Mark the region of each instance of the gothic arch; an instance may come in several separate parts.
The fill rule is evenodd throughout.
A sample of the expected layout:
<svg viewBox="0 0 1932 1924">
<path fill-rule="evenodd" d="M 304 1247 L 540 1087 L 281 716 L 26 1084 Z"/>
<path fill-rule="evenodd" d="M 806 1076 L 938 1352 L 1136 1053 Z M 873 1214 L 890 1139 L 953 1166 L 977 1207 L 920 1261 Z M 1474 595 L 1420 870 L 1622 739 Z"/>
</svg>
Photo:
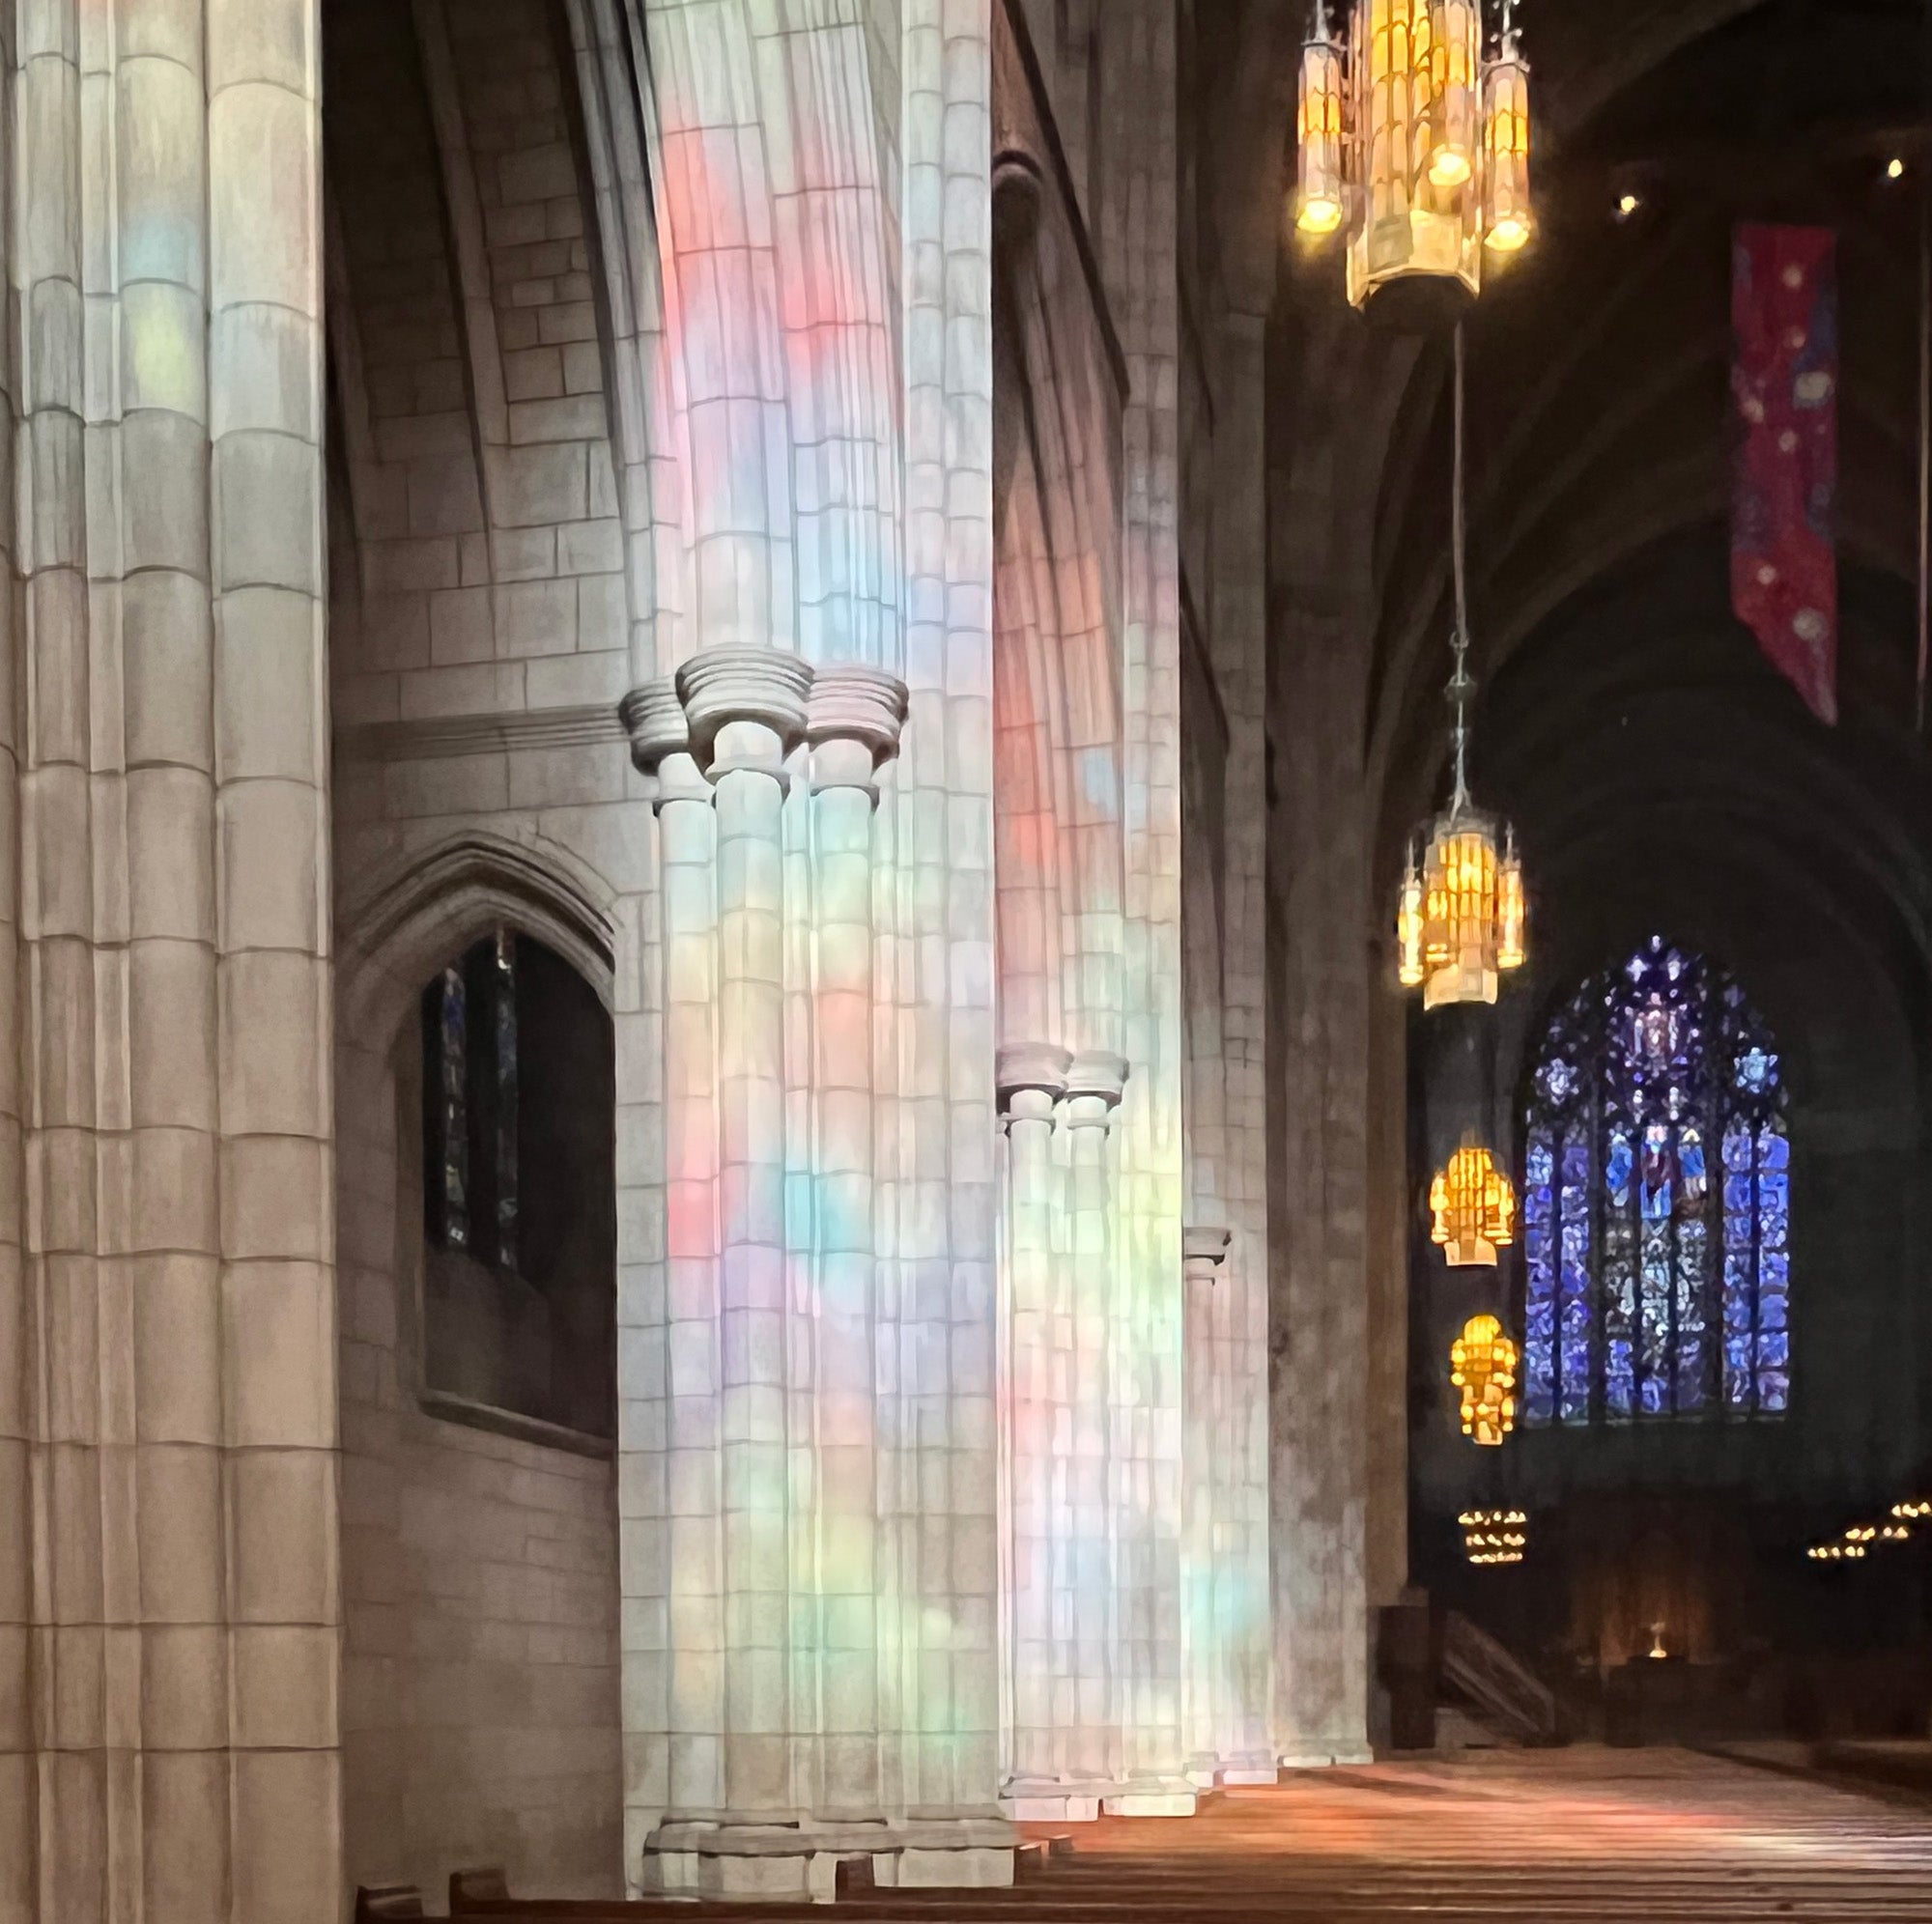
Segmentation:
<svg viewBox="0 0 1932 1924">
<path fill-rule="evenodd" d="M 381 871 L 344 909 L 340 919 L 339 1006 L 344 1034 L 361 1048 L 384 1053 L 413 1006 L 424 980 L 444 961 L 499 925 L 541 940 L 571 963 L 611 1009 L 614 1001 L 615 891 L 561 845 L 476 831 L 464 833 Z"/>
<path fill-rule="evenodd" d="M 999 63 L 994 184 L 994 602 L 993 713 L 999 1018 L 1003 1043 L 1051 1042 L 1071 1048 L 1119 1048 L 1122 990 L 1121 920 L 1124 904 L 1118 431 L 1124 372 L 1067 194 L 1044 163 L 1012 91 L 1026 84 L 1019 60 Z"/>
</svg>

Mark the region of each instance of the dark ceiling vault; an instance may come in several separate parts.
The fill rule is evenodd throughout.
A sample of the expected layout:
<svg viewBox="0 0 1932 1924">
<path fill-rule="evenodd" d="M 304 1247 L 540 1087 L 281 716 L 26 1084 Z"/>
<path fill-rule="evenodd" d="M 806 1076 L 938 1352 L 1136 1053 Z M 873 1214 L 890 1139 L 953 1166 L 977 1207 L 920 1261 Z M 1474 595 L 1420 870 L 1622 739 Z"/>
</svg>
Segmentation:
<svg viewBox="0 0 1932 1924">
<path fill-rule="evenodd" d="M 1932 990 L 1932 759 L 1910 738 L 1917 524 L 1918 156 L 1925 156 L 1924 14 L 1918 0 L 1661 0 L 1649 5 L 1546 0 L 1521 12 L 1539 91 L 1539 243 L 1487 288 L 1469 328 L 1470 562 L 1476 665 L 1486 687 L 1477 728 L 1477 782 L 1517 812 L 1556 949 L 1584 970 L 1663 905 L 1711 904 L 1709 934 L 1769 954 L 1771 922 L 1755 904 L 1784 903 L 1804 948 L 1863 996 L 1871 1021 L 1913 1056 Z M 1378 805 L 1372 896 L 1378 916 L 1410 825 L 1440 798 L 1448 658 L 1449 406 L 1447 343 L 1381 345 L 1343 311 L 1337 262 L 1288 245 L 1270 432 L 1294 473 L 1331 476 L 1332 548 L 1367 543 L 1369 631 L 1357 671 L 1365 778 Z M 1838 526 L 1842 580 L 1841 726 L 1818 727 L 1728 612 L 1730 234 L 1746 218 L 1826 223 L 1837 229 L 1843 335 Z M 1229 9 L 1292 48 L 1277 9 Z M 1890 152 L 1914 156 L 1904 184 L 1883 178 Z M 1641 201 L 1632 219 L 1612 213 L 1625 189 Z"/>
</svg>

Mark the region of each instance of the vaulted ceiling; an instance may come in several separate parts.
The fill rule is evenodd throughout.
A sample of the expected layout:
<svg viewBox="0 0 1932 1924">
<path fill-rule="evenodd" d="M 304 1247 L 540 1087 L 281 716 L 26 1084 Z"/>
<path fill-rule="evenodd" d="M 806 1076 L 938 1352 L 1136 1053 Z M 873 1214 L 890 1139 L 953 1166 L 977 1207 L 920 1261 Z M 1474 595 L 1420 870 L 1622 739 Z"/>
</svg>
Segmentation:
<svg viewBox="0 0 1932 1924">
<path fill-rule="evenodd" d="M 1920 156 L 1927 166 L 1925 9 L 1912 0 L 1531 0 L 1518 9 L 1538 87 L 1538 243 L 1488 287 L 1468 328 L 1471 612 L 1484 696 L 1478 719 L 1478 784 L 1519 817 L 1557 966 L 1583 969 L 1654 919 L 1766 970 L 1796 957 L 1793 981 L 1764 987 L 1802 1025 L 1855 998 L 1866 1036 L 1889 1035 L 1910 1062 L 1932 993 L 1932 764 L 1914 733 Z M 1349 475 L 1351 440 L 1374 450 L 1353 481 L 1369 576 L 1359 711 L 1366 777 L 1380 804 L 1377 903 L 1410 826 L 1440 795 L 1449 626 L 1450 357 L 1447 343 L 1380 344 L 1342 311 L 1337 263 L 1289 245 L 1278 173 L 1271 238 L 1280 261 L 1275 436 L 1335 442 L 1328 471 Z M 1728 612 L 1730 234 L 1745 219 L 1798 220 L 1837 229 L 1842 327 L 1839 525 L 1842 723 L 1817 725 Z M 1252 47 L 1291 73 L 1307 10 L 1255 1 L 1239 11 Z M 1221 163 L 1268 168 L 1231 131 Z M 1891 154 L 1912 161 L 1902 183 L 1884 176 Z M 1224 207 L 1246 205 L 1224 177 Z"/>
</svg>

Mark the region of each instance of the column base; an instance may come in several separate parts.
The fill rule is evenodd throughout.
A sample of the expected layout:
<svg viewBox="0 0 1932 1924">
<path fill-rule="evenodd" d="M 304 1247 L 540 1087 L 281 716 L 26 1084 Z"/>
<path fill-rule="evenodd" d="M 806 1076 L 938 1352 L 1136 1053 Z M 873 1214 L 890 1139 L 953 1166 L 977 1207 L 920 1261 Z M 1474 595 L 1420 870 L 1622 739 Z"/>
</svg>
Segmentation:
<svg viewBox="0 0 1932 1924">
<path fill-rule="evenodd" d="M 1198 1806 L 1198 1789 L 1185 1775 L 1170 1777 L 1132 1778 L 1118 1791 L 1102 1800 L 1102 1813 L 1108 1816 L 1145 1818 L 1185 1818 L 1195 1816 Z"/>
<path fill-rule="evenodd" d="M 1373 1749 L 1364 1744 L 1352 1743 L 1324 1747 L 1318 1744 L 1285 1751 L 1277 1758 L 1281 1770 L 1311 1769 L 1366 1766 L 1376 1762 Z"/>
<path fill-rule="evenodd" d="M 1051 1778 L 1025 1777 L 1009 1780 L 999 1799 L 1001 1810 L 1015 1823 L 1092 1823 L 1099 1817 L 1103 1800 L 1117 1793 L 1121 1787 L 1110 1781 L 1060 1780 Z"/>
<path fill-rule="evenodd" d="M 1196 1814 L 1200 1788 L 1185 1775 L 1135 1777 L 1118 1781 L 1062 1780 L 1043 1778 L 1010 1779 L 1000 1799 L 1001 1809 L 1017 1823 L 1089 1823 L 1103 1815 L 1124 1817 L 1190 1817 Z"/>
<path fill-rule="evenodd" d="M 642 1850 L 641 1880 L 648 1893 L 679 1896 L 789 1899 L 829 1902 L 837 1895 L 840 1866 L 862 1867 L 857 1882 L 881 1887 L 984 1888 L 1011 1885 L 1017 1835 L 1006 1818 L 991 1815 L 888 1822 L 804 1821 L 799 1823 L 666 1822 L 649 1835 Z"/>
<path fill-rule="evenodd" d="M 1271 1757 L 1266 1752 L 1244 1752 L 1226 1757 L 1198 1756 L 1190 1761 L 1185 1776 L 1200 1792 L 1232 1787 L 1270 1786 L 1277 1783 L 1279 1772 Z"/>
</svg>

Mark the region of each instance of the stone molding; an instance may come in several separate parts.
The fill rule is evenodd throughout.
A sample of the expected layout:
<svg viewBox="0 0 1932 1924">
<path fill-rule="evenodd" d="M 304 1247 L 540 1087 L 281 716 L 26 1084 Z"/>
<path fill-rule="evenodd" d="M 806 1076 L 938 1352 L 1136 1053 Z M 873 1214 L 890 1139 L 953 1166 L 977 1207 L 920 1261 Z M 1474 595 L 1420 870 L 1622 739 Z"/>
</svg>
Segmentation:
<svg viewBox="0 0 1932 1924">
<path fill-rule="evenodd" d="M 665 677 L 632 690 L 620 702 L 617 713 L 630 744 L 633 763 L 642 775 L 655 775 L 665 758 L 690 750 L 690 733 L 683 704 L 673 679 Z"/>
<path fill-rule="evenodd" d="M 1010 1111 L 1013 1097 L 1025 1093 L 1043 1093 L 1054 1103 L 1066 1095 L 1068 1075 L 1074 1060 L 1070 1053 L 1058 1045 L 1034 1041 L 1002 1045 L 996 1056 L 996 1088 L 1002 1115 Z"/>
<path fill-rule="evenodd" d="M 675 674 L 633 689 L 617 706 L 617 724 L 639 772 L 652 777 L 670 756 L 689 751 L 712 779 L 734 767 L 757 767 L 773 773 L 803 740 L 814 749 L 812 775 L 816 788 L 860 788 L 877 797 L 872 776 L 897 753 L 910 697 L 902 678 L 861 663 L 815 665 L 787 650 L 724 646 L 696 655 Z M 721 755 L 719 736 L 741 722 L 776 736 L 776 753 L 768 754 L 742 741 Z M 607 719 L 597 739 L 611 737 Z"/>
<path fill-rule="evenodd" d="M 1185 1273 L 1192 1279 L 1213 1282 L 1215 1270 L 1225 1264 L 1232 1243 L 1232 1231 L 1224 1228 L 1185 1227 L 1182 1233 L 1182 1249 Z"/>
<path fill-rule="evenodd" d="M 809 699 L 815 674 L 811 663 L 779 648 L 724 646 L 701 651 L 678 669 L 675 683 L 689 727 L 691 751 L 712 780 L 741 768 L 781 776 L 782 762 L 805 737 Z M 729 732 L 741 738 L 721 749 L 720 737 Z M 770 736 L 770 748 L 756 738 Z"/>
<path fill-rule="evenodd" d="M 349 724 L 334 730 L 333 743 L 338 759 L 349 764 L 380 764 L 465 757 L 497 752 L 535 751 L 612 746 L 626 739 L 628 721 L 601 704 Z"/>
<path fill-rule="evenodd" d="M 613 1461 L 617 1453 L 614 1439 L 553 1423 L 448 1392 L 423 1386 L 415 1391 L 416 1403 L 426 1416 L 596 1460 Z"/>
<path fill-rule="evenodd" d="M 859 664 L 835 664 L 818 667 L 813 674 L 808 702 L 807 738 L 814 747 L 838 739 L 862 743 L 871 750 L 875 768 L 895 755 L 908 712 L 909 694 L 905 681 L 884 670 Z"/>
<path fill-rule="evenodd" d="M 835 664 L 816 669 L 808 705 L 807 738 L 811 747 L 811 782 L 818 790 L 858 789 L 876 802 L 878 791 L 873 778 L 879 768 L 895 756 L 910 701 L 906 685 L 895 675 L 863 664 Z"/>
</svg>

